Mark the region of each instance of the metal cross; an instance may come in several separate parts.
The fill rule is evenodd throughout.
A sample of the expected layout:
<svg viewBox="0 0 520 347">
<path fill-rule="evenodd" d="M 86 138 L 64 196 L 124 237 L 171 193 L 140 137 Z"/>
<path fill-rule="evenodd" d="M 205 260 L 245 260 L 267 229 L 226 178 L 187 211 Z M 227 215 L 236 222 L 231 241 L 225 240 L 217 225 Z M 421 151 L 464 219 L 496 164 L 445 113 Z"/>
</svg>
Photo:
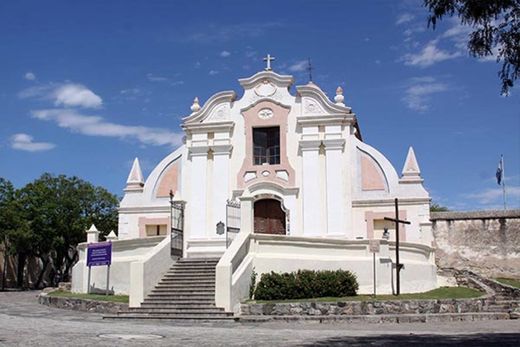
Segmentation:
<svg viewBox="0 0 520 347">
<path fill-rule="evenodd" d="M 396 253 L 396 295 L 400 295 L 400 271 L 403 265 L 399 263 L 399 225 L 400 223 L 405 224 L 411 224 L 411 222 L 404 220 L 400 220 L 399 217 L 398 204 L 398 200 L 399 199 L 395 198 L 395 218 L 385 217 L 384 216 L 384 220 L 392 221 L 395 222 L 396 238 L 396 249 L 395 247 Z"/>
<path fill-rule="evenodd" d="M 271 61 L 275 60 L 275 57 L 271 57 L 270 54 L 266 54 L 268 55 L 262 59 L 267 62 L 267 68 L 266 66 L 265 70 L 268 71 L 272 70 L 271 65 Z"/>
<path fill-rule="evenodd" d="M 309 56 L 308 61 L 308 65 L 307 70 L 309 74 L 309 81 L 312 82 L 312 72 L 313 68 L 311 64 L 311 60 Z"/>
</svg>

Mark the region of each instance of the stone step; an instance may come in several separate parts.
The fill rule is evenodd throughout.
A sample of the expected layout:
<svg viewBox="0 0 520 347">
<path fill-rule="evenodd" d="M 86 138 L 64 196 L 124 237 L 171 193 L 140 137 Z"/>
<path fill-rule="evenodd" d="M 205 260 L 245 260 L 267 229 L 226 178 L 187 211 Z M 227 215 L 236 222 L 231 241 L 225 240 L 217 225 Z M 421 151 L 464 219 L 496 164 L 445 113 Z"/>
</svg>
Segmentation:
<svg viewBox="0 0 520 347">
<path fill-rule="evenodd" d="M 212 308 L 199 308 L 193 307 L 195 308 L 139 308 L 131 309 L 127 311 L 120 311 L 119 313 L 137 313 L 160 314 L 216 314 L 221 315 L 219 314 L 224 314 L 229 315 L 233 313 L 229 312 L 226 312 L 222 309 L 214 307 Z"/>
<path fill-rule="evenodd" d="M 107 316 L 103 318 L 124 319 L 171 319 L 194 320 L 211 320 L 232 319 L 233 312 L 226 312 L 221 308 L 215 307 L 215 268 L 219 259 L 182 259 L 174 264 L 147 296 L 139 308 L 132 308 L 119 312 L 117 316 Z"/>
<path fill-rule="evenodd" d="M 181 266 L 177 267 L 173 267 L 169 269 L 168 268 L 168 272 L 185 271 L 191 271 L 210 272 L 216 272 L 215 267 L 211 266 L 185 266 L 179 267 Z"/>
<path fill-rule="evenodd" d="M 220 259 L 221 258 L 213 257 L 209 257 L 205 258 L 181 258 L 177 261 L 180 262 L 213 262 L 218 263 L 218 262 Z"/>
<path fill-rule="evenodd" d="M 168 270 L 167 273 L 178 272 L 215 272 L 215 267 L 213 266 L 203 266 L 205 267 L 199 266 L 194 267 L 188 266 L 184 266 L 182 267 L 174 267 Z"/>
<path fill-rule="evenodd" d="M 215 278 L 216 274 L 215 272 L 207 272 L 187 271 L 182 271 L 178 272 L 168 272 L 163 275 L 163 276 L 168 277 L 175 277 L 179 276 L 180 277 L 185 277 L 187 276 L 196 277 Z"/>
<path fill-rule="evenodd" d="M 132 314 L 127 314 L 123 315 L 109 315 L 103 316 L 103 319 L 115 319 L 136 320 L 140 319 L 153 320 L 172 320 L 195 321 L 233 321 L 236 319 L 232 316 L 226 315 L 222 316 L 210 315 L 152 315 L 144 314 L 146 315 Z"/>
<path fill-rule="evenodd" d="M 185 273 L 187 274 L 165 274 L 162 279 L 174 279 L 193 280 L 208 280 L 215 279 L 215 275 L 205 274 Z"/>
<path fill-rule="evenodd" d="M 188 282 L 207 281 L 215 281 L 216 278 L 215 275 L 195 274 L 191 273 L 187 273 L 185 274 L 165 274 L 161 280 L 171 281 L 174 280 L 184 281 Z"/>
<path fill-rule="evenodd" d="M 173 303 L 169 302 L 155 303 L 147 303 L 143 302 L 140 308 L 173 308 L 171 309 L 180 308 L 196 308 L 207 309 L 211 308 L 215 309 L 217 308 L 213 302 L 202 303 L 194 301 L 188 302 L 177 302 Z M 133 309 L 139 309 L 138 307 Z"/>
<path fill-rule="evenodd" d="M 181 284 L 191 285 L 200 284 L 215 284 L 215 279 L 205 279 L 189 280 L 173 278 L 167 278 L 169 279 L 164 279 L 159 282 L 158 284 L 174 284 L 172 283 Z"/>
<path fill-rule="evenodd" d="M 182 287 L 180 288 L 174 288 L 176 289 L 168 288 L 163 289 L 161 288 L 156 288 L 152 289 L 151 293 L 155 294 L 158 293 L 169 293 L 173 295 L 178 294 L 184 295 L 187 294 L 191 294 L 195 295 L 198 293 L 203 294 L 201 295 L 215 293 L 215 289 L 214 287 L 206 288 L 190 288 Z"/>
<path fill-rule="evenodd" d="M 117 314 L 121 316 L 128 315 L 153 316 L 167 316 L 171 317 L 180 316 L 195 316 L 228 317 L 234 314 L 231 312 L 227 312 L 223 311 L 219 312 L 204 312 L 200 311 L 184 312 L 171 312 L 173 311 L 158 312 L 146 310 L 142 310 L 144 311 L 135 312 L 123 311 Z"/>
<path fill-rule="evenodd" d="M 195 293 L 189 294 L 174 294 L 170 293 L 166 292 L 168 293 L 150 293 L 146 299 L 145 297 L 145 303 L 147 298 L 155 300 L 161 299 L 162 300 L 215 300 L 215 296 L 214 293 L 194 294 Z"/>
<path fill-rule="evenodd" d="M 215 283 L 209 283 L 211 284 L 205 283 L 200 284 L 196 283 L 189 284 L 179 283 L 160 283 L 154 287 L 156 288 L 154 289 L 184 289 L 188 290 L 189 289 L 196 290 L 200 288 L 203 289 L 211 289 L 215 290 Z"/>
<path fill-rule="evenodd" d="M 218 262 L 210 261 L 178 261 L 172 265 L 172 267 L 181 266 L 209 266 L 216 267 Z"/>
<path fill-rule="evenodd" d="M 188 299 L 164 299 L 156 298 L 154 299 L 145 299 L 141 305 L 151 306 L 178 305 L 198 305 L 202 306 L 215 305 L 214 299 L 200 299 L 196 300 Z"/>
</svg>

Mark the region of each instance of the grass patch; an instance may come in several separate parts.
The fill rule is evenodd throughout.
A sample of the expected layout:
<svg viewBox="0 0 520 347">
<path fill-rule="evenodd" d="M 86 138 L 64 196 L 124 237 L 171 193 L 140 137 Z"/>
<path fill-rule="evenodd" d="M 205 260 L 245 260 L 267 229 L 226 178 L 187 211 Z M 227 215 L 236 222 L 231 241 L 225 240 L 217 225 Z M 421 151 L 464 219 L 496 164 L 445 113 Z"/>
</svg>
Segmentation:
<svg viewBox="0 0 520 347">
<path fill-rule="evenodd" d="M 520 288 L 520 280 L 516 279 L 504 278 L 497 278 L 496 281 L 497 281 L 504 284 L 512 286 L 518 288 Z"/>
<path fill-rule="evenodd" d="M 402 294 L 398 296 L 390 295 L 377 295 L 375 299 L 370 295 L 361 295 L 337 298 L 335 297 L 328 297 L 307 299 L 289 300 L 258 301 L 252 300 L 247 301 L 247 303 L 274 303 L 307 302 L 327 302 L 350 301 L 369 301 L 378 300 L 382 301 L 397 300 L 411 300 L 418 299 L 422 300 L 433 299 L 455 299 L 476 298 L 486 294 L 482 292 L 471 288 L 463 287 L 442 287 L 427 292 L 408 294 Z"/>
<path fill-rule="evenodd" d="M 62 297 L 80 299 L 87 299 L 99 301 L 105 301 L 123 303 L 129 303 L 129 296 L 125 295 L 112 295 L 94 294 L 72 293 L 67 291 L 63 291 L 57 290 L 59 291 L 54 291 L 48 294 L 49 296 L 58 297 Z"/>
</svg>

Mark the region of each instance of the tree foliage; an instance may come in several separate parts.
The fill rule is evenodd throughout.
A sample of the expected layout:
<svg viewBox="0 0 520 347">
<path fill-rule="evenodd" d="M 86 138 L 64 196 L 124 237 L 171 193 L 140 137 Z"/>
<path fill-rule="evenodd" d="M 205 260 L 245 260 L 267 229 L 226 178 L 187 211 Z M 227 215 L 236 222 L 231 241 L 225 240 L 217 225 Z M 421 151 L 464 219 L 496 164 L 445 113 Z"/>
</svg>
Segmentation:
<svg viewBox="0 0 520 347">
<path fill-rule="evenodd" d="M 445 212 L 450 210 L 448 208 L 437 203 L 431 203 L 430 208 L 430 212 Z"/>
<path fill-rule="evenodd" d="M 86 240 L 85 232 L 92 223 L 106 234 L 117 227 L 117 210 L 118 202 L 117 197 L 100 187 L 95 186 L 77 177 L 69 177 L 62 175 L 56 176 L 46 173 L 39 178 L 16 191 L 4 183 L 6 195 L 12 195 L 10 204 L 0 205 L 0 217 L 4 214 L 11 215 L 12 223 L 0 226 L 9 239 L 9 250 L 11 254 L 16 254 L 18 258 L 18 270 L 23 269 L 28 256 L 38 257 L 42 264 L 42 269 L 34 286 L 38 288 L 49 265 L 51 268 L 51 278 L 56 276 L 61 280 L 68 280 L 70 271 L 77 258 L 76 245 Z M 18 272 L 17 281 L 20 286 L 23 282 L 23 273 Z"/>
<path fill-rule="evenodd" d="M 497 62 L 502 62 L 502 67 L 498 74 L 501 80 L 503 94 L 508 94 L 514 83 L 520 76 L 520 0 L 424 0 L 424 5 L 429 11 L 428 25 L 435 29 L 437 22 L 447 16 L 457 16 L 463 25 L 471 26 L 473 30 L 469 36 L 467 46 L 470 54 L 476 57 L 492 56 L 494 47 L 498 48 Z"/>
</svg>

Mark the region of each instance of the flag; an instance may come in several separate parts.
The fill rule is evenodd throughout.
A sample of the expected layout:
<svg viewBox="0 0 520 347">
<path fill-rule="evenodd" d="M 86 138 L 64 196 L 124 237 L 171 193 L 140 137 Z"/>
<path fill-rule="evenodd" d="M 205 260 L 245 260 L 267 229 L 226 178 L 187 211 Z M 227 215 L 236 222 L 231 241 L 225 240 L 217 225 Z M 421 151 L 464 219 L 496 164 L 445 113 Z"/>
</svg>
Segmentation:
<svg viewBox="0 0 520 347">
<path fill-rule="evenodd" d="M 501 185 L 503 178 L 503 159 L 501 156 L 501 159 L 500 159 L 496 173 L 497 184 L 500 185 Z"/>
</svg>

